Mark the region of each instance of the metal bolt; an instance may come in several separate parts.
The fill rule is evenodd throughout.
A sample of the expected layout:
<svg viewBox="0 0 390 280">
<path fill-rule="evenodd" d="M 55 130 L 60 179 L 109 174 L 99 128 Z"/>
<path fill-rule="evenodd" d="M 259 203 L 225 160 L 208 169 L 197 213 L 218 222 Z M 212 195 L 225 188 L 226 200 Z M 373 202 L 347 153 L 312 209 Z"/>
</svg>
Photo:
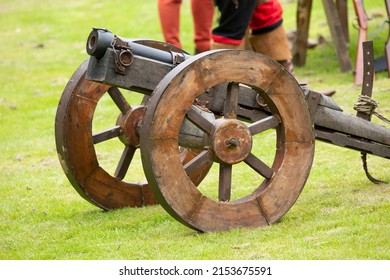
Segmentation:
<svg viewBox="0 0 390 280">
<path fill-rule="evenodd" d="M 226 139 L 224 144 L 225 144 L 226 147 L 231 148 L 233 149 L 238 147 L 240 145 L 240 141 L 237 138 L 233 137 L 232 138 Z"/>
</svg>

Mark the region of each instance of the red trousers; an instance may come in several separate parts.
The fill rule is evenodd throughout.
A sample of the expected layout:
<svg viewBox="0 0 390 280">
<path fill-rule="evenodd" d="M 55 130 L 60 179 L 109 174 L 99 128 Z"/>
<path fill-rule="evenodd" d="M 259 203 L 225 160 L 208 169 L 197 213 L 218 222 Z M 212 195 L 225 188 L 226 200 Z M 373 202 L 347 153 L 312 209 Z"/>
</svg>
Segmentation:
<svg viewBox="0 0 390 280">
<path fill-rule="evenodd" d="M 214 4 L 213 0 L 191 0 L 191 5 L 194 27 L 194 42 L 196 51 L 199 52 L 205 51 L 210 49 L 211 31 L 213 21 L 214 9 Z M 180 8 L 183 0 L 158 0 L 158 9 L 162 31 L 164 36 L 165 41 L 182 49 L 182 46 L 179 38 L 180 24 Z"/>
</svg>

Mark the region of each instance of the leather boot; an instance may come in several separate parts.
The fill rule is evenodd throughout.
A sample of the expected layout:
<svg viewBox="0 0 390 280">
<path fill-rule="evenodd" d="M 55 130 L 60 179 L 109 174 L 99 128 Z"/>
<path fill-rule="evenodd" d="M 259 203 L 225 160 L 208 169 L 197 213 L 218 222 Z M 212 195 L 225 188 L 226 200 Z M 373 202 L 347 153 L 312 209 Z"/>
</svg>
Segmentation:
<svg viewBox="0 0 390 280">
<path fill-rule="evenodd" d="M 289 46 L 285 31 L 283 25 L 281 25 L 273 30 L 269 32 L 262 34 L 250 35 L 249 39 L 252 46 L 253 50 L 257 52 L 265 55 L 277 61 L 283 65 L 291 74 L 294 74 L 294 69 L 292 61 L 292 55 Z"/>
</svg>

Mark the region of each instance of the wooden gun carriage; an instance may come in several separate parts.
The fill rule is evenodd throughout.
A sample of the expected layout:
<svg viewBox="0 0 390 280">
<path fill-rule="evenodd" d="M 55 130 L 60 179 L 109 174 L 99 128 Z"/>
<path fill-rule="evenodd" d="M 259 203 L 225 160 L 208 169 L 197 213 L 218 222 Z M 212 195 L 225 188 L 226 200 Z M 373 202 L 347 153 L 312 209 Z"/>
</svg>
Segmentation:
<svg viewBox="0 0 390 280">
<path fill-rule="evenodd" d="M 241 227 L 260 227 L 275 223 L 292 207 L 302 190 L 309 175 L 313 159 L 315 139 L 390 159 L 390 130 L 370 122 L 368 114 L 361 118 L 347 114 L 330 98 L 299 84 L 280 64 L 261 54 L 242 50 L 214 50 L 192 56 L 166 43 L 143 39 L 123 39 L 104 29 L 93 29 L 87 40 L 87 51 L 90 56 L 75 72 L 66 86 L 58 105 L 55 127 L 56 145 L 62 167 L 71 184 L 84 199 L 105 210 L 126 207 L 139 207 L 158 203 L 171 215 L 186 226 L 199 231 L 218 231 Z M 115 139 L 120 140 L 123 151 L 115 171 L 111 172 L 101 165 L 97 146 Z M 98 120 L 95 113 L 104 95 L 117 107 L 116 119 L 104 129 L 94 132 L 94 123 Z M 145 180 L 131 181 L 131 166 L 136 164 L 134 154 L 140 151 Z M 129 104 L 126 97 L 139 92 L 143 97 L 139 104 Z M 218 174 L 209 178 L 211 172 Z"/>
</svg>

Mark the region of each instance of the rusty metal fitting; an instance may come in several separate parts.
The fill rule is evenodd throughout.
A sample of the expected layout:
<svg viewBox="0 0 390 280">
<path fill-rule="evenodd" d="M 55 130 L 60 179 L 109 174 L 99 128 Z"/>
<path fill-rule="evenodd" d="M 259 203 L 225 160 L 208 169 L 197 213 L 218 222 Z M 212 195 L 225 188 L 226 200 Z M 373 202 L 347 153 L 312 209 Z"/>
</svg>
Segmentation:
<svg viewBox="0 0 390 280">
<path fill-rule="evenodd" d="M 175 67 L 176 66 L 181 63 L 185 60 L 185 57 L 183 53 L 173 52 L 175 51 L 170 51 L 170 52 L 172 55 L 172 63 Z"/>
<path fill-rule="evenodd" d="M 115 36 L 113 42 L 112 40 L 111 46 L 114 51 L 114 56 L 116 68 L 115 71 L 120 74 L 125 74 L 125 73 L 127 69 L 132 63 L 134 59 L 133 53 L 132 53 L 130 44 L 126 41 L 123 40 L 119 37 Z"/>
</svg>

